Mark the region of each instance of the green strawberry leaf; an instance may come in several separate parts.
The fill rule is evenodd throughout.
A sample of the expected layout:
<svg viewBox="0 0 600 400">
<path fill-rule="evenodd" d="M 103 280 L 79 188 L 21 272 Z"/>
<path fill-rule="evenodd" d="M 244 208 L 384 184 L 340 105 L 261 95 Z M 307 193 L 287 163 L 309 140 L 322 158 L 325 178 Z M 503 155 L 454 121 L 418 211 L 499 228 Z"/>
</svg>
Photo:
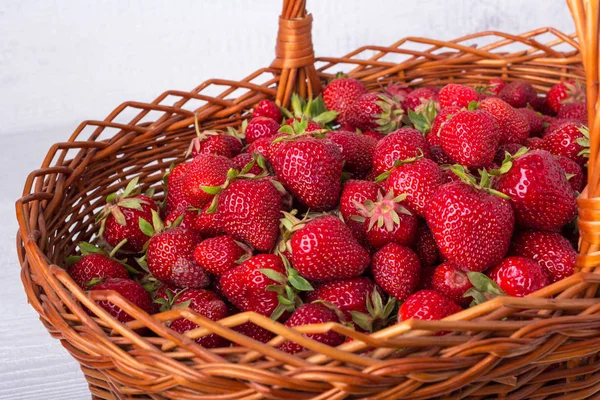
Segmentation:
<svg viewBox="0 0 600 400">
<path fill-rule="evenodd" d="M 205 192 L 208 194 L 214 195 L 219 194 L 222 190 L 221 186 L 201 186 L 200 188 Z"/>
<path fill-rule="evenodd" d="M 80 250 L 83 255 L 96 254 L 104 254 L 105 252 L 104 250 L 97 247 L 90 243 L 82 241 L 78 243 L 78 246 Z"/>
<path fill-rule="evenodd" d="M 480 272 L 466 272 L 469 280 L 473 286 L 475 288 L 481 292 L 493 294 L 498 295 L 505 295 L 505 292 L 491 279 L 486 275 Z"/>
<path fill-rule="evenodd" d="M 271 269 L 266 268 L 264 269 L 259 269 L 259 271 L 272 280 L 279 283 L 283 285 L 285 285 L 287 278 L 282 274 L 276 271 Z"/>
<path fill-rule="evenodd" d="M 75 264 L 75 263 L 81 259 L 81 256 L 76 255 L 72 255 L 70 256 L 65 258 L 65 263 L 69 265 Z"/>
<path fill-rule="evenodd" d="M 139 218 L 138 222 L 140 230 L 147 236 L 151 237 L 155 235 L 155 231 L 153 227 L 149 222 L 142 218 Z"/>
</svg>

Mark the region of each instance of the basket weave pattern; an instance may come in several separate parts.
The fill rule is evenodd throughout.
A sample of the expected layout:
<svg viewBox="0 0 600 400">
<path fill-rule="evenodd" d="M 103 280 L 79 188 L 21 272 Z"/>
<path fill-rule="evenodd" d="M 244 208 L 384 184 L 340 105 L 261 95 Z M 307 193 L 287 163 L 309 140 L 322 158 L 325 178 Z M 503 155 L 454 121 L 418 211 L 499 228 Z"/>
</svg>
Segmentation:
<svg viewBox="0 0 600 400">
<path fill-rule="evenodd" d="M 48 330 L 80 362 L 94 398 L 253 399 L 339 399 L 353 397 L 380 399 L 414 398 L 487 398 L 504 394 L 508 399 L 587 398 L 600 391 L 600 302 L 595 296 L 600 276 L 593 272 L 600 262 L 600 202 L 598 192 L 600 169 L 597 165 L 600 113 L 595 114 L 598 88 L 598 1 L 569 0 L 579 39 L 546 27 L 517 36 L 488 31 L 447 42 L 420 38 L 406 38 L 390 46 L 365 46 L 343 57 L 314 57 L 310 35 L 312 18 L 305 10 L 305 1 L 284 0 L 275 62 L 240 81 L 212 79 L 189 91 L 168 90 L 150 103 L 124 102 L 102 121 L 83 121 L 67 141 L 53 145 L 40 168 L 28 175 L 23 195 L 16 205 L 20 229 L 17 241 L 23 283 L 29 300 Z M 129 179 L 139 176 L 145 187 L 155 186 L 161 199 L 161 178 L 172 162 L 180 161 L 194 134 L 193 123 L 196 114 L 203 129 L 237 128 L 261 99 L 275 99 L 285 105 L 294 91 L 306 96 L 318 94 L 321 84 L 341 69 L 373 89 L 392 80 L 414 86 L 453 83 L 477 84 L 495 77 L 530 82 L 538 91 L 547 91 L 552 85 L 569 78 L 587 81 L 591 138 L 589 186 L 579 200 L 582 241 L 577 274 L 522 299 L 500 297 L 440 321 L 406 321 L 369 336 L 334 323 L 291 329 L 255 313 L 241 313 L 214 323 L 192 311 L 179 309 L 149 316 L 113 292 L 84 293 L 60 266 L 81 240 L 88 240 L 98 230 L 93 218 L 109 194 L 125 187 Z M 229 329 L 250 321 L 278 335 L 268 345 L 259 343 Z M 309 340 L 301 334 L 334 330 L 355 339 L 336 348 Z M 192 339 L 214 332 L 240 346 L 209 350 L 202 348 Z M 123 326 L 94 303 L 98 300 L 110 300 L 136 319 Z M 164 324 L 182 316 L 203 327 L 182 335 L 171 330 Z M 276 349 L 284 340 L 292 340 L 311 350 L 291 356 Z M 452 331 L 451 335 L 432 337 L 429 331 Z M 83 311 L 82 305 L 92 311 L 93 317 Z"/>
</svg>

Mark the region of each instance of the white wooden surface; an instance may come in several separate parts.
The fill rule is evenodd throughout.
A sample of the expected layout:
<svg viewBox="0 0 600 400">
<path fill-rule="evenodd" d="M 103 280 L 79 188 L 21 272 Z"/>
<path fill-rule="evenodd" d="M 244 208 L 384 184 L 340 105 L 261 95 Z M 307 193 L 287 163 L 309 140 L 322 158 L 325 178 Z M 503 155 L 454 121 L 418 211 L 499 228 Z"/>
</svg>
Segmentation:
<svg viewBox="0 0 600 400">
<path fill-rule="evenodd" d="M 17 227 L 14 215 L 14 200 L 20 196 L 26 173 L 38 167 L 51 144 L 66 139 L 81 119 L 102 118 L 123 100 L 149 100 L 165 89 L 189 89 L 210 77 L 240 78 L 269 62 L 273 55 L 273 43 L 280 0 L 227 1 L 197 0 L 162 1 L 158 0 L 103 1 L 53 0 L 3 0 L 0 4 L 0 159 L 0 280 L 2 287 L 0 330 L 0 399 L 83 399 L 91 397 L 79 368 L 57 341 L 51 339 L 26 301 L 20 281 L 14 238 Z M 574 30 L 564 0 L 369 0 L 308 0 L 315 19 L 314 41 L 318 54 L 341 55 L 363 44 L 388 44 L 406 36 L 427 36 L 437 38 L 453 38 L 469 33 L 491 29 L 517 33 L 550 24 L 566 32 Z"/>
</svg>

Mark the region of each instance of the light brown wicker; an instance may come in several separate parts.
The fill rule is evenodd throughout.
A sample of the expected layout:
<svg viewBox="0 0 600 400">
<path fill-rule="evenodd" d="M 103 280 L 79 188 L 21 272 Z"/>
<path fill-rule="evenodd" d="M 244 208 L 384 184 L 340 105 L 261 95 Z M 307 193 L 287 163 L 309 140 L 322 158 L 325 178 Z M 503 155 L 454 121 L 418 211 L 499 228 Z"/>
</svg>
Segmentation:
<svg viewBox="0 0 600 400">
<path fill-rule="evenodd" d="M 284 0 L 274 63 L 240 81 L 210 79 L 189 92 L 173 90 L 164 93 L 151 103 L 125 102 L 102 121 L 84 121 L 66 142 L 54 144 L 40 168 L 28 175 L 22 198 L 15 203 L 20 229 L 17 240 L 23 283 L 29 300 L 48 329 L 80 363 L 94 398 L 247 399 L 439 398 L 578 399 L 600 396 L 600 300 L 595 297 L 600 278 L 595 272 L 600 264 L 600 168 L 597 163 L 600 129 L 600 113 L 595 113 L 598 102 L 598 28 L 600 0 L 569 0 L 579 39 L 547 27 L 516 36 L 497 32 L 484 32 L 449 41 L 406 37 L 390 46 L 365 46 L 343 57 L 314 57 L 310 36 L 312 17 L 305 11 L 305 0 Z M 107 195 L 125 186 L 128 180 L 138 175 L 146 187 L 154 186 L 161 197 L 160 178 L 172 162 L 180 159 L 193 135 L 194 114 L 205 128 L 237 127 L 259 101 L 270 97 L 285 105 L 293 92 L 309 95 L 318 93 L 323 81 L 342 69 L 372 88 L 391 80 L 414 86 L 455 82 L 474 84 L 496 77 L 529 82 L 543 92 L 557 82 L 571 78 L 586 80 L 591 138 L 588 188 L 578 201 L 582 241 L 577 274 L 524 298 L 498 298 L 440 321 L 406 321 L 369 336 L 336 324 L 305 326 L 294 330 L 254 313 L 241 313 L 215 323 L 189 310 L 175 310 L 149 316 L 113 292 L 84 293 L 60 266 L 65 256 L 73 253 L 76 241 L 89 239 L 96 231 L 93 214 L 99 210 Z M 266 346 L 229 329 L 249 320 L 279 335 Z M 356 339 L 335 348 L 304 338 L 301 333 L 335 330 Z M 202 348 L 192 339 L 214 331 L 240 346 L 209 350 Z M 107 299 L 125 309 L 135 320 L 123 326 L 93 301 Z M 180 316 L 195 321 L 203 327 L 183 335 L 170 330 L 164 323 Z M 274 348 L 286 339 L 291 339 L 311 350 L 292 356 Z M 452 331 L 450 335 L 433 337 L 434 330 Z M 137 113 L 133 120 L 124 119 L 134 109 Z M 83 311 L 83 305 L 93 312 L 93 318 Z"/>
</svg>

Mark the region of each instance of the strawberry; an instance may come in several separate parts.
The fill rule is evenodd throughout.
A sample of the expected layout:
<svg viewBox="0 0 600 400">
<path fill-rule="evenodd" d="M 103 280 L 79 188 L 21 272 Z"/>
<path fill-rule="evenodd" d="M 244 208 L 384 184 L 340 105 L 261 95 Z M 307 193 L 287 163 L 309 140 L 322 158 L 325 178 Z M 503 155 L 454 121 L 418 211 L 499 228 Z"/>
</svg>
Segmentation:
<svg viewBox="0 0 600 400">
<path fill-rule="evenodd" d="M 257 139 L 252 143 L 248 146 L 247 151 L 249 153 L 254 153 L 259 154 L 268 159 L 269 157 L 269 152 L 271 144 L 275 140 L 276 136 L 271 137 L 264 137 Z"/>
<path fill-rule="evenodd" d="M 467 111 L 456 112 L 443 126 L 440 131 L 441 145 L 444 152 L 452 159 L 456 162 L 468 167 L 479 168 L 487 166 L 492 162 L 499 142 L 503 135 L 494 117 L 486 111 L 481 110 Z"/>
<path fill-rule="evenodd" d="M 196 233 L 195 230 L 195 222 L 197 214 L 193 210 L 186 208 L 178 208 L 172 212 L 167 215 L 164 221 L 167 225 L 174 225 L 177 221 L 177 226 L 190 230 L 192 233 Z M 201 239 L 201 235 L 197 236 Z"/>
<path fill-rule="evenodd" d="M 399 203 L 407 198 L 405 194 L 394 197 L 393 191 L 389 191 L 384 197 L 380 192 L 376 201 L 367 200 L 362 204 L 356 202 L 355 205 L 361 217 L 363 217 L 366 230 L 366 236 L 370 244 L 376 248 L 380 248 L 389 243 L 397 243 L 406 246 L 410 246 L 414 243 L 418 222 L 412 211 Z"/>
<path fill-rule="evenodd" d="M 96 223 L 100 223 L 99 236 L 103 238 L 110 245 L 114 247 L 127 240 L 120 248 L 125 251 L 138 252 L 142 251 L 144 244 L 148 241 L 149 237 L 143 233 L 139 226 L 139 219 L 152 219 L 152 211 L 158 211 L 158 206 L 150 197 L 139 194 L 139 188 L 136 189 L 138 177 L 129 182 L 123 193 L 114 193 L 108 196 L 106 205 L 96 218 Z"/>
<path fill-rule="evenodd" d="M 585 179 L 583 169 L 574 161 L 566 157 L 562 156 L 555 156 L 556 160 L 564 172 L 570 184 L 574 191 L 578 192 L 582 191 L 585 185 Z"/>
<path fill-rule="evenodd" d="M 543 143 L 543 139 L 538 137 L 530 137 L 525 141 L 525 145 L 528 149 L 533 150 L 535 150 L 542 149 Z"/>
<path fill-rule="evenodd" d="M 515 108 L 523 108 L 536 100 L 537 96 L 535 89 L 528 83 L 521 81 L 514 81 L 503 87 L 498 94 L 498 97 L 506 102 Z"/>
<path fill-rule="evenodd" d="M 579 121 L 571 119 L 559 119 L 555 118 L 550 121 L 551 122 L 545 121 L 548 122 L 543 133 L 542 137 L 545 137 L 562 128 L 567 125 L 574 125 L 578 126 L 583 125 Z"/>
<path fill-rule="evenodd" d="M 407 95 L 413 91 L 413 88 L 409 87 L 405 84 L 398 82 L 393 82 L 391 80 L 385 88 L 380 84 L 382 91 L 391 97 L 395 97 L 401 102 L 403 102 Z"/>
<path fill-rule="evenodd" d="M 514 256 L 516 257 L 506 257 L 503 261 L 488 272 L 489 277 L 508 295 L 518 297 L 523 297 L 548 285 L 549 281 L 547 276 L 538 263 L 528 258 Z"/>
<path fill-rule="evenodd" d="M 430 148 L 431 158 L 434 162 L 440 166 L 444 165 L 448 165 L 453 163 L 452 159 L 445 153 L 444 152 L 440 146 L 431 146 Z"/>
<path fill-rule="evenodd" d="M 573 80 L 568 80 L 568 81 L 559 83 L 553 86 L 548 92 L 546 96 L 546 101 L 550 109 L 555 113 L 559 113 L 562 108 L 567 104 L 575 102 L 581 102 L 585 103 L 586 97 L 585 87 L 580 83 Z"/>
<path fill-rule="evenodd" d="M 398 100 L 391 97 L 385 94 L 371 93 L 364 93 L 357 97 L 354 103 L 346 110 L 344 118 L 346 122 L 362 131 L 378 130 L 384 133 L 388 133 L 398 129 L 401 125 L 404 112 Z"/>
<path fill-rule="evenodd" d="M 344 163 L 344 169 L 352 174 L 360 176 L 364 176 L 372 169 L 372 163 L 373 153 L 377 144 L 377 140 L 368 136 L 346 131 L 331 131 L 326 134 L 327 138 L 339 146 Z"/>
<path fill-rule="evenodd" d="M 198 244 L 194 250 L 193 257 L 199 265 L 207 271 L 215 275 L 219 276 L 224 272 L 236 266 L 236 262 L 248 252 L 243 248 L 234 240 L 229 236 L 224 235 L 213 238 L 206 239 Z"/>
<path fill-rule="evenodd" d="M 277 134 L 280 127 L 280 125 L 277 121 L 267 117 L 257 117 L 255 116 L 247 125 L 245 128 L 246 141 L 248 145 L 256 141 L 257 139 L 265 137 L 271 137 Z"/>
<path fill-rule="evenodd" d="M 218 209 L 213 213 L 208 213 L 209 207 L 210 209 L 210 204 L 207 204 L 197 215 L 194 222 L 193 231 L 201 235 L 206 238 L 210 237 L 214 237 L 224 232 L 222 219 L 221 214 Z"/>
<path fill-rule="evenodd" d="M 548 105 L 546 97 L 538 95 L 533 101 L 528 104 L 537 112 L 540 112 L 542 115 L 547 116 L 552 116 L 556 115 L 556 114 Z"/>
<path fill-rule="evenodd" d="M 497 96 L 502 89 L 506 86 L 506 82 L 501 78 L 493 78 L 488 81 L 486 89 L 486 92 L 492 95 Z"/>
<path fill-rule="evenodd" d="M 138 283 L 130 279 L 114 278 L 110 278 L 92 287 L 90 291 L 101 291 L 110 290 L 115 291 L 127 300 L 145 312 L 150 313 L 153 309 L 152 299 L 148 292 Z M 133 320 L 134 318 L 118 306 L 107 300 L 97 301 L 99 306 L 105 309 L 108 313 L 119 321 L 125 323 Z"/>
<path fill-rule="evenodd" d="M 391 169 L 397 160 L 402 160 L 423 155 L 426 158 L 430 158 L 430 154 L 429 145 L 421 133 L 415 129 L 411 128 L 401 128 L 387 135 L 385 138 L 378 142 L 373 154 L 373 167 L 376 174 L 381 174 Z"/>
<path fill-rule="evenodd" d="M 197 137 L 192 140 L 186 154 L 188 156 L 195 157 L 202 154 L 209 154 L 223 156 L 227 158 L 232 158 L 241 151 L 242 146 L 238 139 L 228 134 L 218 131 L 207 131 L 201 132 L 197 129 Z"/>
<path fill-rule="evenodd" d="M 415 291 L 428 290 L 433 290 L 433 277 L 437 266 L 422 266 L 420 273 L 420 277 L 419 282 Z"/>
<path fill-rule="evenodd" d="M 419 259 L 415 253 L 409 248 L 393 243 L 389 243 L 377 251 L 373 256 L 371 264 L 371 269 L 376 283 L 380 287 L 388 294 L 395 297 L 399 301 L 404 301 L 412 294 L 419 282 L 420 273 L 421 267 Z"/>
<path fill-rule="evenodd" d="M 498 98 L 488 98 L 481 101 L 480 108 L 490 113 L 495 119 L 501 131 L 500 144 L 513 143 L 523 143 L 530 133 L 530 127 L 526 118 L 520 113 L 516 109 L 512 108 L 509 104 Z"/>
<path fill-rule="evenodd" d="M 338 279 L 346 279 L 356 277 L 363 273 L 369 263 L 369 254 L 356 240 L 347 226 L 337 217 L 330 215 L 325 215 L 310 220 L 306 223 L 297 224 L 290 241 L 290 245 L 293 265 L 303 277 L 316 282 L 323 282 Z"/>
<path fill-rule="evenodd" d="M 166 306 L 164 310 L 189 307 L 193 311 L 206 318 L 213 321 L 217 321 L 228 316 L 227 307 L 223 301 L 219 299 L 217 295 L 209 290 L 199 289 L 186 289 L 172 296 L 172 303 Z M 207 334 L 209 335 L 197 338 L 196 342 L 205 348 L 218 348 L 228 346 L 229 341 L 215 334 Z M 170 324 L 170 328 L 179 333 L 184 333 L 201 327 L 192 321 L 185 318 L 179 318 L 174 320 Z"/>
<path fill-rule="evenodd" d="M 548 152 L 541 150 L 534 150 L 523 155 L 519 155 L 507 164 L 508 170 L 501 174 L 495 184 L 495 188 L 509 197 L 514 210 L 517 223 L 521 226 L 541 230 L 558 230 L 576 216 L 576 197 L 562 169 L 554 157 Z"/>
<path fill-rule="evenodd" d="M 328 111 L 329 110 L 338 112 L 337 121 L 341 124 L 346 123 L 346 112 L 360 95 L 367 93 L 367 90 L 361 82 L 355 79 L 344 77 L 340 77 L 333 80 L 326 85 L 322 92 L 322 97 Z"/>
<path fill-rule="evenodd" d="M 530 131 L 530 136 L 540 136 L 544 129 L 544 122 L 541 114 L 537 112 L 530 108 L 520 108 L 515 110 L 522 115 L 527 121 L 529 125 Z"/>
<path fill-rule="evenodd" d="M 266 343 L 270 341 L 275 335 L 270 331 L 259 326 L 251 322 L 247 322 L 237 326 L 232 327 L 233 330 L 257 341 L 262 343 Z"/>
<path fill-rule="evenodd" d="M 385 182 L 386 191 L 392 191 L 397 195 L 404 194 L 406 197 L 404 203 L 410 207 L 418 216 L 424 216 L 424 210 L 438 187 L 444 183 L 444 179 L 442 171 L 436 163 L 430 159 L 420 157 L 400 161 L 395 163 L 395 168 L 390 172 L 389 176 Z"/>
<path fill-rule="evenodd" d="M 330 322 L 341 322 L 336 312 L 321 304 L 305 304 L 296 309 L 290 318 L 286 321 L 285 326 L 292 327 Z M 343 343 L 346 338 L 342 335 L 333 331 L 329 331 L 324 333 L 320 333 L 306 334 L 305 336 L 315 341 L 334 347 Z M 282 351 L 293 354 L 306 350 L 304 347 L 294 342 L 286 341 L 278 348 Z"/>
<path fill-rule="evenodd" d="M 343 160 L 337 145 L 327 140 L 321 140 L 310 137 L 300 137 L 289 140 L 282 140 L 270 153 L 269 160 L 279 180 L 292 194 L 308 207 L 315 210 L 326 210 L 334 208 L 338 203 L 340 192 Z"/>
<path fill-rule="evenodd" d="M 229 159 L 225 157 L 216 155 L 200 155 L 193 159 L 188 168 L 184 178 L 184 194 L 185 198 L 193 207 L 200 208 L 209 203 L 214 196 L 203 189 L 204 187 L 219 186 L 223 184 L 227 178 L 228 171 L 235 168 L 235 164 Z"/>
<path fill-rule="evenodd" d="M 255 108 L 252 117 L 254 118 L 261 117 L 265 117 L 270 118 L 278 122 L 282 120 L 283 116 L 279 107 L 273 102 L 266 99 L 262 99 Z"/>
<path fill-rule="evenodd" d="M 400 308 L 398 317 L 399 321 L 405 321 L 410 319 L 431 320 L 441 320 L 462 310 L 459 306 L 446 296 L 433 290 L 422 290 L 413 294 L 404 302 Z M 444 331 L 436 333 L 436 336 L 444 335 L 448 333 Z"/>
<path fill-rule="evenodd" d="M 375 201 L 380 190 L 379 186 L 374 182 L 359 180 L 347 180 L 344 184 L 340 200 L 340 211 L 343 217 L 347 220 L 352 216 L 359 215 L 358 210 L 356 208 L 355 203 L 363 204 L 367 200 Z"/>
<path fill-rule="evenodd" d="M 467 107 L 472 102 L 477 102 L 479 99 L 478 93 L 473 88 L 458 84 L 452 84 L 452 83 L 445 86 L 439 91 L 438 96 L 439 105 L 441 109 L 452 106 L 463 107 Z"/>
<path fill-rule="evenodd" d="M 588 125 L 588 116 L 587 105 L 584 101 L 583 103 L 569 103 L 563 105 L 558 113 L 557 118 L 560 119 L 571 119 L 576 120 L 584 124 Z"/>
<path fill-rule="evenodd" d="M 476 184 L 473 177 L 468 177 L 461 168 L 455 168 L 465 181 L 456 181 L 442 185 L 436 192 L 425 211 L 427 223 L 431 230 L 442 255 L 452 262 L 460 269 L 466 271 L 481 271 L 500 262 L 507 252 L 514 225 L 514 217 L 510 202 L 488 187 L 487 179 L 482 179 L 481 184 Z"/>
<path fill-rule="evenodd" d="M 451 262 L 446 262 L 436 267 L 436 268 L 432 278 L 432 285 L 434 290 L 446 296 L 454 302 L 458 304 L 468 304 L 470 300 L 462 296 L 473 286 L 466 273 L 457 268 Z"/>
<path fill-rule="evenodd" d="M 513 239 L 510 252 L 511 255 L 525 257 L 531 259 L 539 264 L 549 279 L 550 283 L 553 283 L 574 274 L 577 253 L 573 248 L 568 240 L 558 233 L 539 231 L 524 231 L 517 234 Z"/>
<path fill-rule="evenodd" d="M 433 121 L 430 132 L 426 136 L 428 143 L 432 146 L 441 146 L 441 142 L 440 133 L 441 127 L 450 119 L 452 115 L 460 111 L 461 107 L 451 106 L 442 109 L 438 112 Z"/>
<path fill-rule="evenodd" d="M 415 251 L 420 260 L 423 267 L 435 265 L 439 258 L 439 250 L 432 233 L 426 223 L 421 223 L 418 228 L 417 233 L 417 237 L 415 245 Z"/>
<path fill-rule="evenodd" d="M 235 164 L 235 168 L 241 171 L 245 167 L 250 163 L 253 163 L 252 167 L 248 171 L 249 174 L 259 175 L 263 172 L 263 168 L 256 162 L 256 154 L 248 153 L 241 153 L 233 158 L 232 160 Z"/>
<path fill-rule="evenodd" d="M 165 205 L 165 214 L 168 215 L 177 210 L 187 209 L 190 204 L 186 199 L 184 193 L 184 177 L 190 164 L 186 162 L 177 165 L 170 169 L 165 175 L 163 179 L 163 186 L 166 192 Z"/>
<path fill-rule="evenodd" d="M 425 87 L 421 88 L 418 88 L 407 94 L 402 104 L 403 109 L 407 112 L 410 110 L 415 111 L 421 106 L 431 101 L 437 104 L 438 96 L 437 92 L 430 87 Z"/>
<path fill-rule="evenodd" d="M 378 141 L 382 140 L 385 136 L 386 138 L 386 134 L 376 131 L 366 131 L 362 133 L 365 136 L 370 137 Z M 340 130 L 342 130 L 341 127 Z"/>
<path fill-rule="evenodd" d="M 347 320 L 352 320 L 351 312 L 355 311 L 363 313 L 368 313 L 367 306 L 367 298 L 376 290 L 376 286 L 372 280 L 366 277 L 358 277 L 324 283 L 316 287 L 314 291 L 309 292 L 305 295 L 307 304 L 318 300 L 330 303 L 343 312 Z"/>
<path fill-rule="evenodd" d="M 68 270 L 70 276 L 79 286 L 83 288 L 92 286 L 101 279 L 119 278 L 124 279 L 129 279 L 128 271 L 124 265 L 112 257 L 113 254 L 109 254 L 105 251 L 87 242 L 80 242 L 78 246 L 83 256 L 75 256 L 69 257 L 68 261 L 75 261 Z"/>
</svg>

